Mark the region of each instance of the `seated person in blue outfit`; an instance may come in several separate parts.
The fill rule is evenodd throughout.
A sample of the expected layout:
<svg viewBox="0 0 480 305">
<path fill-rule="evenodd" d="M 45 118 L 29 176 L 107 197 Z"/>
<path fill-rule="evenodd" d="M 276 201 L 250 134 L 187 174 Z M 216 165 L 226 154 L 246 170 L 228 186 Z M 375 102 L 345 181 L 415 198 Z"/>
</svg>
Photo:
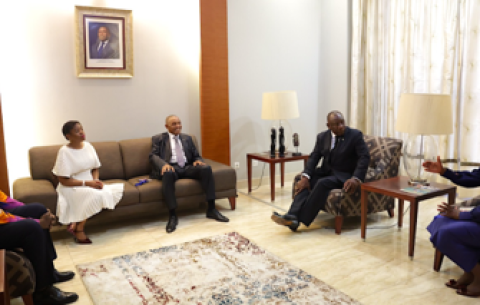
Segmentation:
<svg viewBox="0 0 480 305">
<path fill-rule="evenodd" d="M 460 211 L 457 207 L 443 203 L 437 207 L 440 215 L 436 216 L 432 222 L 427 228 L 431 235 L 430 239 L 436 248 L 449 258 L 464 270 L 464 274 L 457 280 L 451 280 L 445 284 L 451 288 L 456 289 L 457 294 L 473 297 L 480 297 L 480 205 L 469 212 Z M 440 161 L 440 157 L 437 157 L 437 162 L 429 161 L 422 163 L 427 172 L 437 173 L 450 180 L 457 185 L 465 187 L 475 187 L 480 186 L 480 169 L 476 169 L 472 171 L 454 171 L 443 167 Z"/>
</svg>

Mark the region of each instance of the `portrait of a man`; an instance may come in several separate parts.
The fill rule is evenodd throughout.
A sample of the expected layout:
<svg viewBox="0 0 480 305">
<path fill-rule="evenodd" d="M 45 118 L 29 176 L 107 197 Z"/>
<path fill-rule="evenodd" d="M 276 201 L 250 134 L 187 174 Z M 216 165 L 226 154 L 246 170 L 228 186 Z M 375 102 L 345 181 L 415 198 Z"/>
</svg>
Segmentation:
<svg viewBox="0 0 480 305">
<path fill-rule="evenodd" d="M 90 23 L 90 29 L 89 27 L 90 37 L 90 59 L 119 59 L 120 57 L 118 36 L 119 36 L 118 26 L 116 24 L 94 23 Z"/>
<path fill-rule="evenodd" d="M 133 43 L 132 10 L 126 10 L 85 6 L 75 6 L 76 46 L 76 55 L 77 76 L 81 78 L 129 78 L 133 77 Z"/>
</svg>

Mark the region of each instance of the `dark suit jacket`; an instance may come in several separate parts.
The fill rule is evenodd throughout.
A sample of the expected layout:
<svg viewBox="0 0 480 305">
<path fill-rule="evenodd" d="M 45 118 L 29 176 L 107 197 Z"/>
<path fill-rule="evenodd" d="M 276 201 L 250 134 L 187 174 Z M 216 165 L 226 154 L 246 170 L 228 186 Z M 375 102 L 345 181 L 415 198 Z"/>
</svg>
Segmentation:
<svg viewBox="0 0 480 305">
<path fill-rule="evenodd" d="M 94 59 L 118 59 L 119 57 L 119 47 L 118 43 L 115 42 L 110 40 L 109 41 L 104 48 L 101 53 L 99 55 L 97 50 L 101 42 L 101 41 L 97 40 L 97 42 L 91 46 L 90 57 Z"/>
<path fill-rule="evenodd" d="M 151 178 L 160 179 L 161 177 L 161 170 L 164 165 L 169 163 L 172 157 L 172 150 L 169 137 L 169 132 L 164 132 L 166 133 L 159 134 L 152 137 L 152 150 L 149 156 L 150 161 L 152 165 L 152 171 L 150 176 Z M 203 161 L 194 144 L 192 139 L 189 135 L 181 133 L 180 137 L 185 155 L 187 159 L 187 164 L 191 164 L 198 160 Z"/>
<path fill-rule="evenodd" d="M 317 135 L 317 139 L 314 149 L 310 155 L 304 173 L 312 177 L 316 174 L 324 176 L 332 175 L 335 176 L 344 182 L 354 176 L 364 181 L 370 160 L 370 155 L 362 134 L 359 130 L 353 129 L 346 127 L 344 135 L 344 139 L 340 141 L 332 156 L 330 156 L 330 151 L 332 136 L 330 129 Z M 323 161 L 321 167 L 317 168 L 318 164 L 323 157 Z M 325 161 L 330 158 L 330 162 Z"/>
</svg>

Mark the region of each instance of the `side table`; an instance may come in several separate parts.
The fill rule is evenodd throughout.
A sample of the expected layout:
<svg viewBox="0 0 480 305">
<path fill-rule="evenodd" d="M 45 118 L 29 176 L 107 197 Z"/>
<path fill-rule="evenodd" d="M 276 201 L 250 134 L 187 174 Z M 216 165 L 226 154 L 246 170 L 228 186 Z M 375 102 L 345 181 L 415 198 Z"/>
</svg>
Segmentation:
<svg viewBox="0 0 480 305">
<path fill-rule="evenodd" d="M 413 258 L 414 254 L 418 210 L 418 206 L 420 201 L 443 195 L 448 194 L 448 204 L 455 204 L 456 186 L 437 183 L 431 183 L 430 185 L 436 189 L 424 194 L 416 194 L 402 191 L 401 189 L 408 187 L 409 177 L 399 176 L 393 178 L 379 180 L 362 184 L 361 187 L 361 237 L 366 240 L 366 228 L 367 208 L 368 204 L 367 200 L 368 196 L 368 192 L 373 192 L 396 198 L 399 200 L 398 211 L 398 227 L 402 227 L 403 219 L 403 212 L 404 200 L 410 201 L 410 230 L 408 255 Z"/>
<path fill-rule="evenodd" d="M 275 164 L 280 163 L 281 167 L 281 186 L 284 187 L 284 175 L 285 163 L 288 162 L 302 160 L 304 161 L 304 166 L 306 166 L 309 155 L 303 154 L 297 156 L 293 156 L 291 152 L 286 152 L 284 157 L 280 157 L 277 152 L 275 157 L 271 157 L 269 152 L 264 153 L 248 153 L 247 156 L 248 187 L 249 194 L 252 190 L 252 160 L 258 160 L 264 162 L 269 163 L 270 167 L 270 174 L 271 196 L 271 201 L 275 201 Z"/>
</svg>

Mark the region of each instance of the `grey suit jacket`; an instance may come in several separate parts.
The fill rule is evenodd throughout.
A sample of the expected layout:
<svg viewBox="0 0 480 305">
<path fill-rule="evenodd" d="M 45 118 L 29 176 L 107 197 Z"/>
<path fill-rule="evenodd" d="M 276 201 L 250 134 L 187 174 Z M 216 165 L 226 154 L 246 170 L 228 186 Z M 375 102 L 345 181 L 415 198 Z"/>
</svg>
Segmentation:
<svg viewBox="0 0 480 305">
<path fill-rule="evenodd" d="M 334 153 L 330 156 L 332 136 L 330 130 L 325 131 L 317 135 L 317 140 L 314 148 L 307 162 L 307 166 L 303 172 L 312 177 L 315 173 L 323 176 L 330 175 L 335 176 L 344 182 L 354 176 L 364 181 L 370 160 L 370 156 L 369 151 L 365 142 L 361 131 L 347 127 L 346 128 L 343 139 L 339 143 Z M 323 157 L 323 161 L 321 167 L 317 168 L 319 162 Z M 330 159 L 330 163 L 326 161 Z"/>
<path fill-rule="evenodd" d="M 152 165 L 152 171 L 150 176 L 151 178 L 160 179 L 161 177 L 161 170 L 164 165 L 169 163 L 172 157 L 172 150 L 169 137 L 169 132 L 164 132 L 166 133 L 159 134 L 152 137 L 152 150 L 149 156 L 150 161 Z M 193 142 L 192 137 L 186 134 L 181 133 L 180 137 L 185 155 L 187 159 L 187 164 L 193 164 L 196 160 L 203 161 Z"/>
</svg>

